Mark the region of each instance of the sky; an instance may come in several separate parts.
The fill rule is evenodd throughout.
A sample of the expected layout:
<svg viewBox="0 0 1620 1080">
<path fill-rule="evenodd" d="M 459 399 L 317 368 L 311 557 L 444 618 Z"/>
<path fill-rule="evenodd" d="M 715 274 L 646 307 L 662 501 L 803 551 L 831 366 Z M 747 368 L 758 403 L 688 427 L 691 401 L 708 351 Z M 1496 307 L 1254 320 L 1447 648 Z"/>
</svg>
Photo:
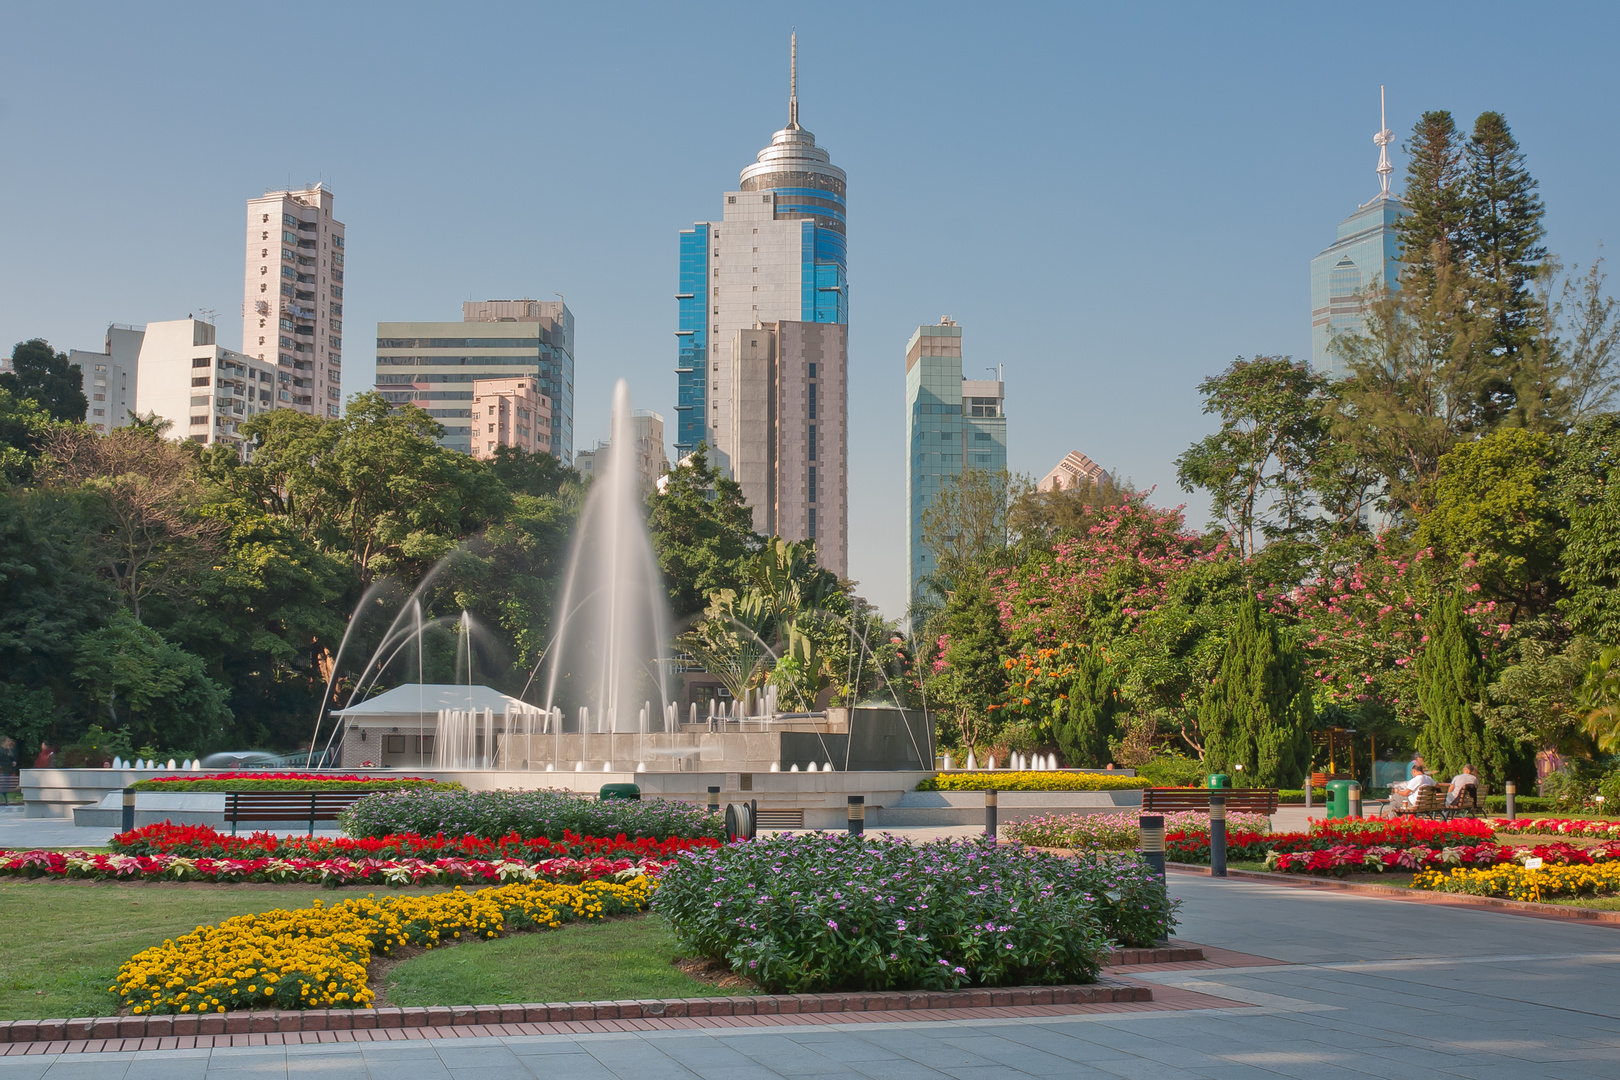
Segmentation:
<svg viewBox="0 0 1620 1080">
<path fill-rule="evenodd" d="M 1352 13 L 1341 5 L 1075 4 L 288 4 L 13 4 L 0 20 L 0 203 L 12 208 L 0 240 L 0 344 L 43 336 L 59 348 L 99 349 L 108 322 L 143 323 L 216 310 L 221 345 L 240 346 L 244 201 L 267 190 L 325 182 L 347 231 L 345 395 L 370 387 L 376 321 L 458 319 L 463 299 L 563 296 L 576 317 L 576 449 L 606 438 L 612 383 L 627 378 L 636 404 L 674 418 L 679 230 L 719 216 L 721 196 L 786 120 L 789 30 L 799 29 L 801 121 L 849 175 L 851 575 L 887 615 L 901 616 L 905 599 L 904 344 L 917 326 L 950 315 L 963 327 L 965 375 L 1005 370 L 1011 469 L 1038 478 L 1075 448 L 1204 525 L 1209 501 L 1176 487 L 1176 456 L 1213 428 L 1196 386 L 1240 355 L 1309 355 L 1309 260 L 1333 241 L 1337 223 L 1374 194 L 1380 83 L 1399 144 L 1423 110 L 1450 109 L 1464 128 L 1484 109 L 1505 114 L 1547 201 L 1548 246 L 1567 263 L 1588 264 L 1619 231 L 1619 6 L 1425 3 Z"/>
</svg>

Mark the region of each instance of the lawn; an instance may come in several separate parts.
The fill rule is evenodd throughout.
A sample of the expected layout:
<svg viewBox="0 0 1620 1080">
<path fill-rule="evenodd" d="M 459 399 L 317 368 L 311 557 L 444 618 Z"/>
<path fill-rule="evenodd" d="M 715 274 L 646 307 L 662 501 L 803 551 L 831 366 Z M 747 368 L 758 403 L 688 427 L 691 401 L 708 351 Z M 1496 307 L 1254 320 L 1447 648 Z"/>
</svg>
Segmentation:
<svg viewBox="0 0 1620 1080">
<path fill-rule="evenodd" d="M 395 1006 L 552 1002 L 710 996 L 748 992 L 746 987 L 721 988 L 687 974 L 674 964 L 682 955 L 664 920 L 654 915 L 566 925 L 555 932 L 524 934 L 488 941 L 475 941 L 421 953 L 396 965 L 384 975 L 380 1003 Z"/>
<path fill-rule="evenodd" d="M 442 887 L 405 890 L 369 888 L 331 889 L 309 886 L 98 883 L 9 879 L 0 881 L 0 910 L 5 916 L 5 933 L 0 935 L 0 1020 L 112 1015 L 118 1000 L 106 990 L 120 965 L 139 950 L 231 916 L 279 908 L 304 907 L 319 899 L 326 902 L 383 891 L 425 893 L 445 891 Z"/>
</svg>

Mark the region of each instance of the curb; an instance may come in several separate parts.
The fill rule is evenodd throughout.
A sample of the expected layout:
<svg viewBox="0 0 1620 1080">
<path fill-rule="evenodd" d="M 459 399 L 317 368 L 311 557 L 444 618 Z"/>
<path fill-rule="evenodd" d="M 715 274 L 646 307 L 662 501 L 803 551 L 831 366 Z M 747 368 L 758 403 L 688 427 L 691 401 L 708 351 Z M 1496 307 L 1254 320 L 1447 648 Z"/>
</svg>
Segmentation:
<svg viewBox="0 0 1620 1080">
<path fill-rule="evenodd" d="M 440 1007 L 388 1007 L 369 1009 L 254 1011 L 183 1015 L 157 1015 L 15 1021 L 0 1023 L 0 1043 L 9 1043 L 331 1031 L 593 1021 L 664 1017 L 700 1017 L 925 1010 L 1041 1005 L 1111 1004 L 1153 1001 L 1151 988 L 1102 977 L 1096 984 L 939 991 L 778 995 Z M 1109 965 L 1161 963 L 1203 959 L 1200 949 L 1125 950 Z"/>
<path fill-rule="evenodd" d="M 1228 870 L 1227 877 L 1270 884 L 1282 887 L 1338 891 L 1408 902 L 1448 906 L 1485 908 L 1517 916 L 1620 926 L 1620 911 L 1606 911 L 1454 893 L 1436 892 L 1330 879 L 1241 870 Z M 1166 863 L 1167 870 L 1210 877 L 1209 867 L 1196 864 Z"/>
</svg>

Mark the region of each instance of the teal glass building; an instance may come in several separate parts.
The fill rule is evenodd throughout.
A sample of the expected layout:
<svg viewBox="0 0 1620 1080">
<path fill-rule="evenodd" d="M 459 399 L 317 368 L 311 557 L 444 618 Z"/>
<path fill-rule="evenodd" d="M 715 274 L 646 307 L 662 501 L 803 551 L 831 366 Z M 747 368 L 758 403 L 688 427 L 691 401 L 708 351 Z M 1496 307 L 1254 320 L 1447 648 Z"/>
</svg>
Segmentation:
<svg viewBox="0 0 1620 1080">
<path fill-rule="evenodd" d="M 1360 332 L 1364 326 L 1362 307 L 1364 290 L 1386 284 L 1398 289 L 1401 251 L 1396 224 L 1405 211 L 1398 199 L 1382 194 L 1339 223 L 1337 241 L 1311 261 L 1312 369 L 1338 379 L 1348 375 L 1343 360 L 1333 355 L 1329 347 L 1333 334 Z"/>
<path fill-rule="evenodd" d="M 934 557 L 923 543 L 923 514 L 948 480 L 958 477 L 968 468 L 998 473 L 1007 466 L 1007 420 L 1004 407 L 1004 383 L 999 380 L 970 380 L 963 377 L 961 328 L 948 318 L 935 325 L 919 326 L 906 345 L 906 374 L 907 511 L 908 515 L 907 552 L 910 603 L 928 599 L 930 582 L 936 567 Z"/>
</svg>

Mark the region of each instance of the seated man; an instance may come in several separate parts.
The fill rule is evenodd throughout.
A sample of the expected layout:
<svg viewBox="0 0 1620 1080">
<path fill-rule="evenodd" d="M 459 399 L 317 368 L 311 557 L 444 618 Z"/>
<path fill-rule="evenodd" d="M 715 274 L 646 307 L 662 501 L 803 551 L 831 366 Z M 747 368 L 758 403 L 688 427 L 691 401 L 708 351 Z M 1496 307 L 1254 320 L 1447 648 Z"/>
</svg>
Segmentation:
<svg viewBox="0 0 1620 1080">
<path fill-rule="evenodd" d="M 1410 809 L 1416 806 L 1421 792 L 1424 788 L 1436 786 L 1436 782 L 1421 764 L 1414 764 L 1411 779 L 1391 785 L 1390 809 L 1398 814 L 1403 807 Z"/>
<path fill-rule="evenodd" d="M 1465 788 L 1473 787 L 1476 794 L 1478 778 L 1473 765 L 1465 764 L 1462 771 L 1452 778 L 1446 797 L 1446 806 L 1453 806 L 1462 795 Z"/>
</svg>

